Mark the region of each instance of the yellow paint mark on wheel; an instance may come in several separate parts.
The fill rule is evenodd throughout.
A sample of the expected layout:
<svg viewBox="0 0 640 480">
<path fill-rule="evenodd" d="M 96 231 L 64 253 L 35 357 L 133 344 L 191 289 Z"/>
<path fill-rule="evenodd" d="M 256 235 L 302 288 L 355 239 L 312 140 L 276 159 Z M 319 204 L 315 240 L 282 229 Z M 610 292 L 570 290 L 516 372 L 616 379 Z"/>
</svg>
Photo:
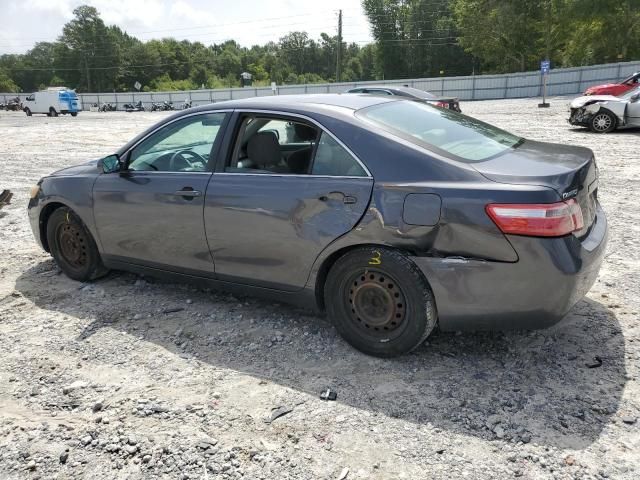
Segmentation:
<svg viewBox="0 0 640 480">
<path fill-rule="evenodd" d="M 378 251 L 374 251 L 374 256 L 370 258 L 369 265 L 381 265 L 382 261 L 381 260 L 381 253 Z"/>
</svg>

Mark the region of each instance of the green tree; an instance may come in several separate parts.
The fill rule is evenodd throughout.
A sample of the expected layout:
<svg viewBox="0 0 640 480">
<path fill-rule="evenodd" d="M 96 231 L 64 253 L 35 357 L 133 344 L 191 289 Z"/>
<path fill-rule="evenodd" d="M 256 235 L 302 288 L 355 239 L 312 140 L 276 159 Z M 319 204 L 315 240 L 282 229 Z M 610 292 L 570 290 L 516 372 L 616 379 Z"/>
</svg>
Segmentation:
<svg viewBox="0 0 640 480">
<path fill-rule="evenodd" d="M 0 92 L 11 93 L 18 92 L 19 88 L 8 75 L 6 72 L 0 69 Z"/>
<path fill-rule="evenodd" d="M 452 19 L 451 0 L 363 0 L 362 4 L 372 28 L 372 33 L 376 43 L 375 49 L 377 76 L 384 78 L 402 78 L 432 76 L 438 75 L 441 70 L 455 74 L 470 74 L 471 59 L 456 42 L 457 28 Z"/>
<path fill-rule="evenodd" d="M 619 61 L 627 61 L 640 58 L 640 0 L 619 0 L 615 1 L 603 0 L 598 1 L 590 0 L 566 0 L 563 14 L 566 36 L 564 47 L 559 54 L 559 60 L 565 65 L 586 65 Z"/>
<path fill-rule="evenodd" d="M 100 17 L 96 8 L 86 5 L 82 5 L 73 10 L 74 18 L 63 27 L 63 31 L 60 41 L 69 48 L 69 59 L 81 73 L 78 87 L 85 90 L 105 91 L 115 88 L 118 71 L 118 64 L 120 60 L 120 53 L 113 30 L 108 29 Z"/>
</svg>

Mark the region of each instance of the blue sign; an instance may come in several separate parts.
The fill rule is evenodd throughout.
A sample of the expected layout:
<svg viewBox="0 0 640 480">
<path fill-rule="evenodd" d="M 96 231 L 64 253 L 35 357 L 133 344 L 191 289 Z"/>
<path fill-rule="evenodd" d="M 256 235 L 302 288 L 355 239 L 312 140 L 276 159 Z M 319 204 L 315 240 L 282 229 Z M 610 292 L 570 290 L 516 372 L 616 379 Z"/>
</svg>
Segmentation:
<svg viewBox="0 0 640 480">
<path fill-rule="evenodd" d="M 548 75 L 550 71 L 550 61 L 548 60 L 544 60 L 540 62 L 540 69 L 542 74 L 544 75 Z"/>
</svg>

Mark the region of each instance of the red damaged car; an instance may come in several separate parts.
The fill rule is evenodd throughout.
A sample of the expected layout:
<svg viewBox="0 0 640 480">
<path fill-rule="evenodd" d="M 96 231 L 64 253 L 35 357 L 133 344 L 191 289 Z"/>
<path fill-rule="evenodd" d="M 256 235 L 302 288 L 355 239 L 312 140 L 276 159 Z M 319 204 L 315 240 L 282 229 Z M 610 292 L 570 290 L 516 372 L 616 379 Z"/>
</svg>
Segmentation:
<svg viewBox="0 0 640 480">
<path fill-rule="evenodd" d="M 637 72 L 618 83 L 606 84 L 589 87 L 586 91 L 584 95 L 607 95 L 618 96 L 640 85 L 640 72 Z"/>
</svg>

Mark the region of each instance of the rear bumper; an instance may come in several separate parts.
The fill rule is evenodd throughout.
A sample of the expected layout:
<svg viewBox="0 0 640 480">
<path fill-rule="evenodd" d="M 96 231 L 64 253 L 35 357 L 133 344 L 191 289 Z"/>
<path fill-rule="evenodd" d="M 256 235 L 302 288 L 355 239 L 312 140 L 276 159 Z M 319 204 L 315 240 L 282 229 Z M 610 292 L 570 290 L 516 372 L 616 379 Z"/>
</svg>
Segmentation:
<svg viewBox="0 0 640 480">
<path fill-rule="evenodd" d="M 560 238 L 536 238 L 516 236 L 508 236 L 509 240 L 520 256 L 516 263 L 504 263 L 462 258 L 411 257 L 429 281 L 435 297 L 441 329 L 446 330 L 495 330 L 544 328 L 560 321 L 579 300 L 583 298 L 596 280 L 604 255 L 608 238 L 608 227 L 605 214 L 598 204 L 596 218 L 588 236 L 580 240 L 572 235 Z"/>
</svg>

